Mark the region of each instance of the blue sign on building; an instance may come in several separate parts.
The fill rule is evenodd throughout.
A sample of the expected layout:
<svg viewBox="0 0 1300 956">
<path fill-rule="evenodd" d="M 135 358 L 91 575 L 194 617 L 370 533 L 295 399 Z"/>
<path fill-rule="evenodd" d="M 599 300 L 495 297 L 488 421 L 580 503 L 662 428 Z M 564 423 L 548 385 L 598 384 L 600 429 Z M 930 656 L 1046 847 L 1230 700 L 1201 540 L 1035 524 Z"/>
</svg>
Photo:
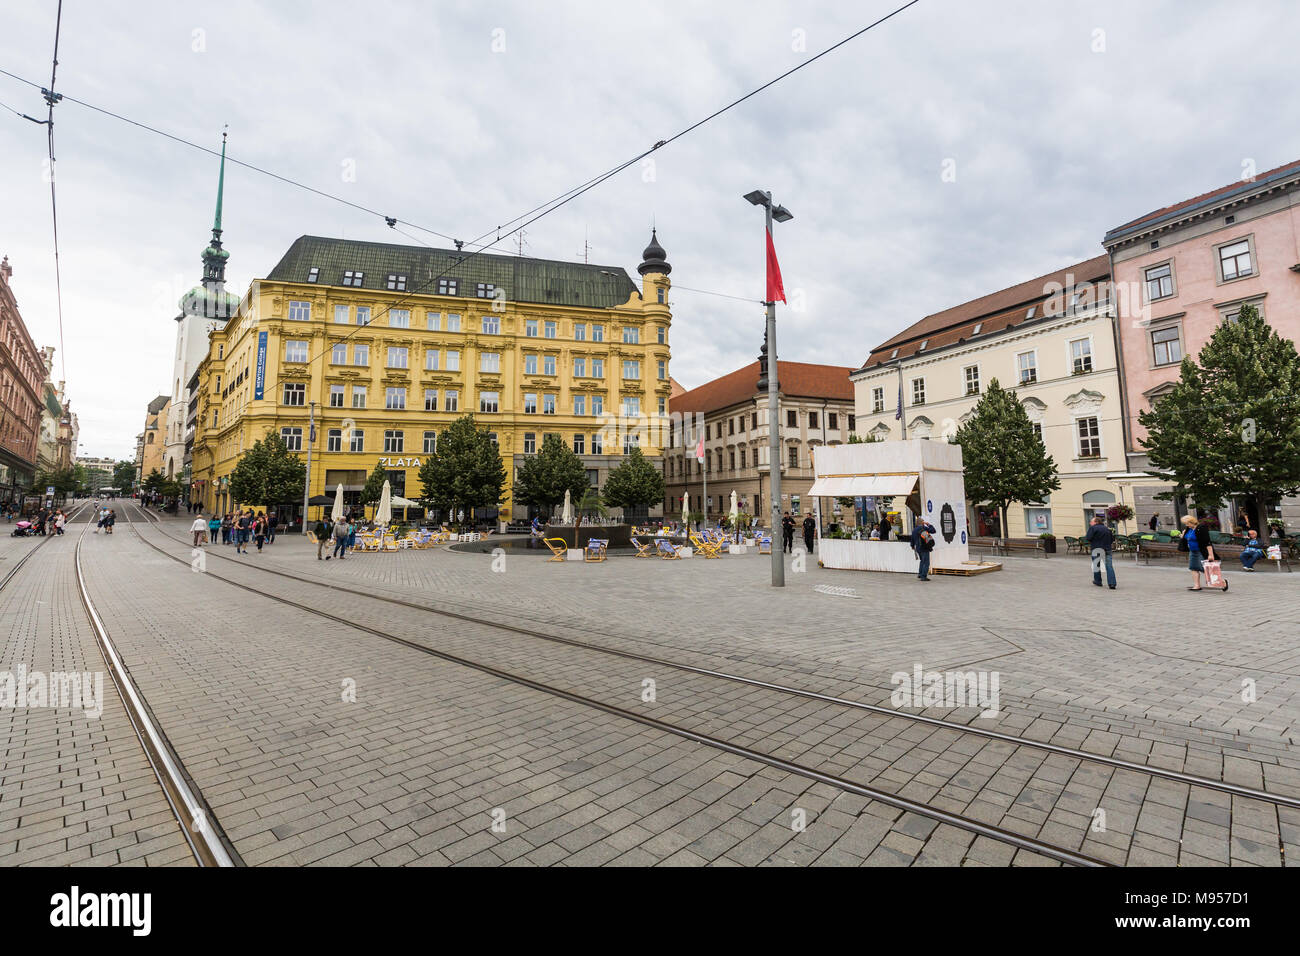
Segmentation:
<svg viewBox="0 0 1300 956">
<path fill-rule="evenodd" d="M 255 376 L 255 400 L 263 400 L 267 353 L 267 332 L 263 331 L 258 333 L 258 346 Z"/>
</svg>

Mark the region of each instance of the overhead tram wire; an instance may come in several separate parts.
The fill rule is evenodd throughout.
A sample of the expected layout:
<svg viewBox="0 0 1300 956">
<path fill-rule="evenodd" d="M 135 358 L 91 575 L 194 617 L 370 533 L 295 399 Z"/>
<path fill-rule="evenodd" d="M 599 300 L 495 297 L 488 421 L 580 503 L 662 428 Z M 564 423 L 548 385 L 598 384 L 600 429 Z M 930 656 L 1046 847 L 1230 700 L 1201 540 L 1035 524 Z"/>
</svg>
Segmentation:
<svg viewBox="0 0 1300 956">
<path fill-rule="evenodd" d="M 56 299 L 59 336 L 60 360 L 64 378 L 66 379 L 66 350 L 64 342 L 60 260 L 59 256 L 58 223 L 55 178 L 55 155 L 53 135 L 53 107 L 62 99 L 61 95 L 55 92 L 55 83 L 58 61 L 57 57 L 61 22 L 62 0 L 59 0 L 56 16 L 56 23 L 50 85 L 48 90 L 42 90 L 48 105 L 48 115 L 46 120 L 52 221 L 52 229 L 56 286 Z"/>
</svg>

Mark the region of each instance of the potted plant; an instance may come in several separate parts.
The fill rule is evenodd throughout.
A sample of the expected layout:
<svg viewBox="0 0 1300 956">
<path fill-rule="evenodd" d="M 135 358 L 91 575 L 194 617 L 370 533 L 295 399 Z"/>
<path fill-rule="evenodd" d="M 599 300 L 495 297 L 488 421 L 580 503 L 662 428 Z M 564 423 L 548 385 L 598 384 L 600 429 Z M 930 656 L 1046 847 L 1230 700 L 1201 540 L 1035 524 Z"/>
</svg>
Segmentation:
<svg viewBox="0 0 1300 956">
<path fill-rule="evenodd" d="M 1044 552 L 1047 554 L 1056 554 L 1056 539 L 1054 534 L 1050 532 L 1043 532 L 1038 536 L 1043 545 Z"/>
<path fill-rule="evenodd" d="M 1112 526 L 1116 523 L 1121 521 L 1125 523 L 1125 530 L 1127 533 L 1127 521 L 1132 519 L 1136 516 L 1133 508 L 1126 504 L 1116 504 L 1109 507 L 1106 512 L 1106 516 L 1108 521 Z"/>
</svg>

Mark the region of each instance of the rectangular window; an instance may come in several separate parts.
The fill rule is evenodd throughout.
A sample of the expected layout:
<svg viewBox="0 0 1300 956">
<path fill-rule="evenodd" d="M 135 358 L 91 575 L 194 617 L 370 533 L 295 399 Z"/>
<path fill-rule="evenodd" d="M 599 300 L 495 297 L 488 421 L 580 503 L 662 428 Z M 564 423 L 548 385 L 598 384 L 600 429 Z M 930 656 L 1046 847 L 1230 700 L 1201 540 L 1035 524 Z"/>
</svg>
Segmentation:
<svg viewBox="0 0 1300 956">
<path fill-rule="evenodd" d="M 347 305 L 334 305 L 334 323 L 339 324 L 348 324 L 350 316 L 350 307 Z"/>
<path fill-rule="evenodd" d="M 792 428 L 799 428 L 798 415 L 798 410 L 787 410 L 787 427 Z"/>
<path fill-rule="evenodd" d="M 438 391 L 435 389 L 426 389 L 424 392 L 424 407 L 425 411 L 438 411 Z"/>
<path fill-rule="evenodd" d="M 362 385 L 352 385 L 352 408 L 363 409 L 366 407 L 367 395 L 367 387 Z"/>
<path fill-rule="evenodd" d="M 553 355 L 547 355 L 543 357 L 543 375 L 554 376 L 556 373 L 557 357 Z"/>
<path fill-rule="evenodd" d="M 342 285 L 346 286 L 355 287 L 362 287 L 364 278 L 364 272 L 348 270 L 344 272 Z"/>
<path fill-rule="evenodd" d="M 459 395 L 458 390 L 447 390 L 444 395 L 445 401 L 445 411 L 452 412 L 458 411 L 459 406 L 458 401 Z"/>
<path fill-rule="evenodd" d="M 1100 457 L 1100 436 L 1098 419 L 1095 417 L 1079 418 L 1076 423 L 1079 457 L 1084 458 L 1093 458 Z"/>
<path fill-rule="evenodd" d="M 1252 267 L 1249 241 L 1244 239 L 1221 247 L 1218 249 L 1222 278 L 1225 281 L 1252 275 Z"/>
<path fill-rule="evenodd" d="M 477 283 L 476 288 L 476 296 L 482 298 L 489 298 L 494 296 L 495 290 L 495 285 L 488 283 Z"/>
<path fill-rule="evenodd" d="M 728 425 L 728 434 L 735 434 L 735 419 L 729 418 L 727 423 Z"/>
<path fill-rule="evenodd" d="M 342 429 L 329 429 L 327 432 L 327 452 L 341 452 L 342 448 Z"/>
<path fill-rule="evenodd" d="M 980 390 L 979 370 L 978 365 L 971 365 L 964 368 L 964 379 L 965 395 L 978 395 Z"/>
<path fill-rule="evenodd" d="M 657 342 L 662 345 L 666 343 L 666 327 L 662 326 L 657 326 Z"/>
<path fill-rule="evenodd" d="M 788 450 L 788 463 L 790 468 L 799 468 L 799 455 L 797 447 L 790 447 Z"/>
<path fill-rule="evenodd" d="M 633 396 L 628 396 L 623 398 L 622 412 L 623 416 L 632 418 L 639 417 L 640 411 L 639 397 Z"/>
<path fill-rule="evenodd" d="M 440 325 L 441 313 L 437 312 L 426 312 L 426 321 L 427 329 L 431 331 L 440 331 Z"/>
<path fill-rule="evenodd" d="M 331 364 L 340 365 L 345 365 L 347 361 L 347 346 L 343 343 L 339 343 L 332 346 L 331 353 Z"/>
<path fill-rule="evenodd" d="M 587 327 L 585 323 L 574 323 L 574 339 L 578 341 L 585 341 Z"/>
<path fill-rule="evenodd" d="M 499 410 L 499 392 L 480 392 L 480 413 L 497 413 Z"/>
<path fill-rule="evenodd" d="M 658 380 L 662 381 L 666 379 L 666 360 L 657 360 L 657 376 Z"/>
<path fill-rule="evenodd" d="M 423 453 L 427 455 L 435 454 L 436 450 L 436 431 L 425 431 L 423 434 Z"/>
<path fill-rule="evenodd" d="M 848 414 L 848 430 L 852 433 L 856 432 L 856 418 L 855 414 Z"/>
<path fill-rule="evenodd" d="M 487 437 L 489 441 L 493 446 L 494 448 L 498 447 L 498 438 L 497 434 L 493 432 L 489 432 Z"/>
<path fill-rule="evenodd" d="M 500 319 L 496 316 L 483 316 L 481 319 L 482 334 L 489 335 L 496 335 L 500 333 Z"/>
<path fill-rule="evenodd" d="M 592 324 L 592 341 L 597 342 L 604 342 L 604 328 L 603 324 Z"/>
<path fill-rule="evenodd" d="M 666 304 L 666 290 L 662 288 L 657 288 L 657 302 L 660 304 Z"/>
<path fill-rule="evenodd" d="M 524 373 L 530 375 L 536 375 L 538 368 L 537 355 L 533 354 L 525 354 L 524 358 L 525 362 Z"/>
<path fill-rule="evenodd" d="M 747 467 L 746 462 L 746 450 L 742 448 L 740 451 L 740 467 L 742 470 Z"/>
<path fill-rule="evenodd" d="M 539 333 L 539 324 L 537 319 L 525 319 L 525 333 L 526 337 L 538 337 Z"/>
<path fill-rule="evenodd" d="M 319 278 L 319 267 L 310 267 L 309 274 L 307 279 L 308 283 L 317 283 Z"/>
<path fill-rule="evenodd" d="M 446 356 L 446 370 L 451 371 L 458 371 L 460 368 L 460 352 L 457 350 L 448 350 Z"/>
<path fill-rule="evenodd" d="M 438 294 L 443 295 L 457 295 L 458 285 L 458 280 L 444 278 L 438 280 Z"/>
<path fill-rule="evenodd" d="M 550 339 L 556 339 L 558 327 L 556 321 L 546 321 L 544 324 L 544 337 Z"/>
<path fill-rule="evenodd" d="M 602 379 L 604 378 L 604 358 L 592 358 L 592 373 L 590 377 Z"/>
<path fill-rule="evenodd" d="M 524 407 L 523 409 L 525 414 L 536 414 L 537 410 L 537 393 L 524 393 Z"/>
<path fill-rule="evenodd" d="M 358 428 L 354 428 L 349 435 L 349 452 L 356 453 L 364 452 L 364 431 Z"/>
<path fill-rule="evenodd" d="M 622 342 L 625 344 L 639 344 L 639 329 L 635 327 L 625 327 L 622 328 Z"/>
<path fill-rule="evenodd" d="M 544 394 L 542 412 L 546 415 L 555 415 L 557 398 L 556 394 Z"/>
<path fill-rule="evenodd" d="M 1031 426 L 1037 439 L 1041 442 L 1043 438 L 1042 426 L 1041 422 L 1031 422 Z"/>
<path fill-rule="evenodd" d="M 302 321 L 308 321 L 311 317 L 311 303 L 306 301 L 292 300 L 289 302 L 288 315 L 289 320 Z"/>
<path fill-rule="evenodd" d="M 624 360 L 622 364 L 622 377 L 625 379 L 639 379 L 639 360 Z"/>
<path fill-rule="evenodd" d="M 574 377 L 586 377 L 586 361 L 585 357 L 574 357 Z"/>
<path fill-rule="evenodd" d="M 344 408 L 344 385 L 329 385 L 329 407 Z"/>
<path fill-rule="evenodd" d="M 426 357 L 425 370 L 438 370 L 440 366 L 440 350 L 436 349 L 428 349 L 426 352 Z"/>
<path fill-rule="evenodd" d="M 356 310 L 356 324 L 359 326 L 368 326 L 371 320 L 370 315 L 371 311 L 370 307 L 358 306 Z"/>
<path fill-rule="evenodd" d="M 523 454 L 532 454 L 536 453 L 536 433 L 526 432 L 523 437 Z"/>
<path fill-rule="evenodd" d="M 603 395 L 591 395 L 592 415 L 596 417 L 603 415 Z"/>
<path fill-rule="evenodd" d="M 736 468 L 736 462 L 735 451 L 729 452 L 728 460 L 729 470 L 734 472 Z"/>
<path fill-rule="evenodd" d="M 389 347 L 387 350 L 387 368 L 408 368 L 408 349 L 405 347 Z"/>
<path fill-rule="evenodd" d="M 1170 327 L 1151 332 L 1154 364 L 1158 366 L 1174 364 L 1181 362 L 1182 355 L 1179 337 L 1179 331 L 1177 327 Z"/>
<path fill-rule="evenodd" d="M 449 314 L 446 316 L 447 322 L 447 326 L 446 330 L 449 332 L 461 332 L 461 316 L 458 314 Z"/>
<path fill-rule="evenodd" d="M 389 318 L 389 327 L 394 328 L 401 328 L 405 329 L 410 327 L 410 310 L 391 309 L 388 314 Z"/>
<path fill-rule="evenodd" d="M 573 435 L 573 450 L 575 454 L 581 455 L 585 454 L 585 436 L 579 433 Z"/>
<path fill-rule="evenodd" d="M 1075 375 L 1093 371 L 1093 364 L 1090 339 L 1080 339 L 1070 342 L 1070 348 L 1072 364 L 1072 370 Z"/>
<path fill-rule="evenodd" d="M 878 387 L 872 389 L 872 405 L 873 414 L 884 412 L 884 391 L 883 387 Z"/>
<path fill-rule="evenodd" d="M 808 428 L 811 430 L 815 430 L 819 428 L 819 416 L 817 411 L 810 411 L 808 414 Z"/>
<path fill-rule="evenodd" d="M 308 355 L 308 342 L 300 340 L 286 340 L 285 347 L 285 361 L 289 362 L 302 363 L 307 361 Z"/>
<path fill-rule="evenodd" d="M 288 451 L 293 452 L 297 452 L 302 450 L 302 427 L 286 427 L 281 429 L 280 435 Z"/>
<path fill-rule="evenodd" d="M 496 373 L 500 371 L 500 353 L 494 352 L 482 352 L 480 355 L 480 372 L 487 373 Z"/>
<path fill-rule="evenodd" d="M 406 291 L 406 275 L 389 274 L 387 277 L 387 289 L 395 291 Z"/>
<path fill-rule="evenodd" d="M 1017 354 L 1018 380 L 1020 384 L 1033 384 L 1037 379 L 1036 352 L 1030 351 Z"/>
<path fill-rule="evenodd" d="M 658 415 L 666 415 L 666 398 L 661 395 L 658 399 Z"/>
<path fill-rule="evenodd" d="M 603 444 L 602 435 L 599 433 L 594 433 L 591 438 L 591 454 L 596 455 L 603 455 Z"/>
<path fill-rule="evenodd" d="M 385 408 L 389 410 L 404 410 L 406 407 L 406 389 L 403 387 L 386 387 Z"/>
<path fill-rule="evenodd" d="M 366 344 L 355 344 L 353 352 L 353 366 L 368 366 L 369 360 L 369 346 Z"/>
<path fill-rule="evenodd" d="M 283 387 L 283 404 L 291 406 L 303 406 L 305 403 L 305 384 L 299 383 L 285 383 Z"/>
<path fill-rule="evenodd" d="M 838 430 L 838 417 L 837 413 L 828 413 L 828 427 L 832 430 Z"/>
<path fill-rule="evenodd" d="M 914 406 L 925 404 L 925 382 L 924 378 L 911 379 L 911 394 L 912 398 L 911 403 Z"/>
<path fill-rule="evenodd" d="M 574 416 L 585 416 L 586 412 L 586 396 L 582 395 L 578 395 L 573 398 L 574 406 Z"/>
<path fill-rule="evenodd" d="M 1161 265 L 1152 267 L 1145 270 L 1145 280 L 1148 301 L 1153 301 L 1173 295 L 1172 267 L 1169 262 Z"/>
<path fill-rule="evenodd" d="M 386 430 L 384 434 L 384 452 L 387 454 L 400 453 L 404 451 L 404 432 L 400 430 Z"/>
</svg>

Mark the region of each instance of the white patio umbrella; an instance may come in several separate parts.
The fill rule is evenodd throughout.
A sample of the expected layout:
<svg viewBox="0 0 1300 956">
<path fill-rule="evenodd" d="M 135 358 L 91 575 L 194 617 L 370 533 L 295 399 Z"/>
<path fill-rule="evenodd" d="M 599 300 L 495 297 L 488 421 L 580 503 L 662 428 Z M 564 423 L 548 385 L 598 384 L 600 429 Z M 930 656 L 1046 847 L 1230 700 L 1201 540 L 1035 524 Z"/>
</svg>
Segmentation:
<svg viewBox="0 0 1300 956">
<path fill-rule="evenodd" d="M 392 517 L 392 495 L 390 482 L 385 479 L 380 500 L 375 513 L 374 520 L 375 524 L 385 527 L 391 523 Z"/>
<path fill-rule="evenodd" d="M 343 520 L 344 514 L 344 507 L 343 503 L 344 491 L 341 483 L 336 486 L 335 498 L 331 512 L 331 522 L 337 523 Z"/>
<path fill-rule="evenodd" d="M 567 488 L 565 492 L 561 520 L 561 525 L 568 525 L 573 524 L 574 520 L 571 499 L 571 492 Z"/>
<path fill-rule="evenodd" d="M 683 502 L 682 523 L 684 529 L 689 527 L 689 492 L 685 491 L 683 497 Z"/>
<path fill-rule="evenodd" d="M 738 516 L 739 512 L 737 491 L 733 489 L 730 496 L 730 523 L 733 534 L 738 536 Z"/>
</svg>

